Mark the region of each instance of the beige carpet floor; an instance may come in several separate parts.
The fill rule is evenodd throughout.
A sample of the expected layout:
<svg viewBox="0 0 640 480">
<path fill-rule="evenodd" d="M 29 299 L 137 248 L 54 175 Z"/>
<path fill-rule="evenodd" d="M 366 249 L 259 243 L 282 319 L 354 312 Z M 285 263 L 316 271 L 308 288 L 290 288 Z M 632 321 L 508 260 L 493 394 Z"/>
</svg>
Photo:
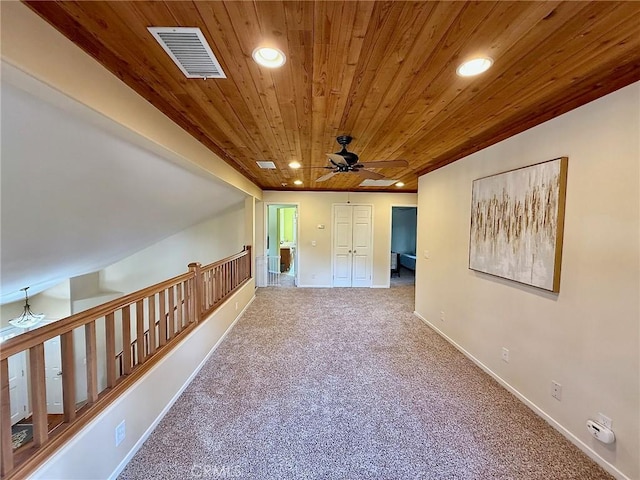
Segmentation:
<svg viewBox="0 0 640 480">
<path fill-rule="evenodd" d="M 390 278 L 390 287 L 406 286 L 415 284 L 415 272 L 406 268 L 401 266 L 399 269 L 398 275 L 392 275 Z"/>
<path fill-rule="evenodd" d="M 261 288 L 250 307 L 122 473 L 120 479 L 238 478 L 243 479 L 544 479 L 583 480 L 611 478 L 590 459 L 414 316 L 412 286 L 397 286 L 390 289 L 353 289 Z"/>
</svg>

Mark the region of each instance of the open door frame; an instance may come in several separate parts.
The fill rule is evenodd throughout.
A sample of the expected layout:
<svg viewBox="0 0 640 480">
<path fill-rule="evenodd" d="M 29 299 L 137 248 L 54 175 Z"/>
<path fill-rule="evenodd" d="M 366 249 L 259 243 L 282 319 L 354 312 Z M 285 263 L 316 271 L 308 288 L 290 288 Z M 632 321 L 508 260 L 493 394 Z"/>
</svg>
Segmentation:
<svg viewBox="0 0 640 480">
<path fill-rule="evenodd" d="M 398 207 L 411 208 L 416 208 L 417 213 L 418 204 L 391 204 L 389 212 L 389 245 L 392 246 L 393 234 L 393 209 Z M 391 287 L 391 273 L 389 270 L 389 276 L 387 282 L 387 287 Z M 416 227 L 416 247 L 418 243 L 417 241 L 419 233 L 419 229 Z M 416 257 L 418 257 L 418 253 L 416 251 Z M 397 268 L 400 268 L 399 264 Z"/>
<path fill-rule="evenodd" d="M 296 244 L 295 253 L 293 258 L 293 262 L 295 266 L 294 279 L 294 284 L 297 288 L 299 284 L 299 273 L 300 269 L 299 254 L 300 224 L 300 203 L 296 202 L 264 202 L 264 222 L 263 239 L 264 251 L 262 254 L 266 257 L 269 253 L 268 249 L 269 227 L 269 206 L 288 208 L 295 208 L 296 210 L 295 228 Z M 265 261 L 265 268 L 268 269 L 268 265 Z"/>
</svg>

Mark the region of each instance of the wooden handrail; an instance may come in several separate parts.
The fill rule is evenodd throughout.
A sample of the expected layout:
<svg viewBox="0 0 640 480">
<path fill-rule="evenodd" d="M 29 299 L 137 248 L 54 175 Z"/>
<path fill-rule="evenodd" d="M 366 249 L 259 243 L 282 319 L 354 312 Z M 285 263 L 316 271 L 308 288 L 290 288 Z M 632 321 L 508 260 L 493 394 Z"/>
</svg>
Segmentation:
<svg viewBox="0 0 640 480">
<path fill-rule="evenodd" d="M 246 246 L 244 251 L 229 257 L 223 261 L 214 262 L 205 266 L 195 265 L 190 265 L 200 278 L 196 285 L 199 290 L 197 297 L 199 298 L 201 312 L 200 315 L 205 316 L 210 314 L 226 297 L 231 291 L 233 285 L 237 278 L 251 277 L 251 255 L 250 257 L 251 246 Z M 249 260 L 244 262 L 243 258 Z"/>
<path fill-rule="evenodd" d="M 188 272 L 10 339 L 3 344 L 0 353 L 1 418 L 0 437 L 1 456 L 0 473 L 3 480 L 26 476 L 36 468 L 137 381 L 146 372 L 185 338 L 185 333 L 193 329 L 223 302 L 230 295 L 251 279 L 251 251 L 249 246 L 241 252 L 203 267 L 198 264 L 190 264 Z M 22 352 L 28 352 L 30 360 L 27 374 L 30 378 L 32 416 L 33 420 L 33 441 L 16 451 L 11 447 L 10 402 L 8 378 L 8 358 Z M 44 365 L 44 343 L 59 336 L 61 340 L 62 376 L 64 423 L 53 430 L 48 430 Z M 76 389 L 78 380 L 84 373 L 76 371 L 73 332 L 77 328 L 83 328 L 85 339 L 87 400 L 80 405 L 76 401 Z M 98 389 L 98 352 L 106 353 L 106 388 Z M 99 349 L 96 325 L 97 320 L 104 321 L 105 336 Z M 116 334 L 119 330 L 125 348 L 116 354 Z M 137 338 L 130 339 L 133 332 Z"/>
<path fill-rule="evenodd" d="M 0 355 L 1 361 L 15 354 L 75 329 L 119 309 L 123 308 L 169 287 L 179 282 L 193 278 L 193 274 L 188 272 L 157 284 L 124 296 L 82 312 L 73 315 L 12 338 L 3 343 Z"/>
<path fill-rule="evenodd" d="M 201 270 L 208 270 L 232 261 L 246 256 L 248 252 L 250 252 L 251 247 L 246 245 L 246 249 L 238 253 L 226 258 L 201 267 L 200 266 Z"/>
</svg>

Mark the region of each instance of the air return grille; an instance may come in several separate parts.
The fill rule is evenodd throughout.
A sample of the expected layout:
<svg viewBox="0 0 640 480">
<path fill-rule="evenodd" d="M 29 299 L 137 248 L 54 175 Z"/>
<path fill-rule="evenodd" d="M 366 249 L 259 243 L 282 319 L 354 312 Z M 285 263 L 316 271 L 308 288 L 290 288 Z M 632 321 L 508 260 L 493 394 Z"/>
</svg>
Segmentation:
<svg viewBox="0 0 640 480">
<path fill-rule="evenodd" d="M 392 185 L 396 183 L 398 180 L 392 179 L 380 179 L 376 180 L 370 179 L 364 179 L 360 184 L 360 186 L 376 187 L 387 187 Z"/>
<path fill-rule="evenodd" d="M 276 169 L 276 166 L 274 162 L 272 161 L 266 161 L 262 160 L 264 161 L 256 161 L 256 162 L 261 169 Z"/>
<path fill-rule="evenodd" d="M 193 27 L 147 27 L 150 32 L 172 59 L 187 78 L 226 78 L 220 65 L 199 28 Z"/>
</svg>

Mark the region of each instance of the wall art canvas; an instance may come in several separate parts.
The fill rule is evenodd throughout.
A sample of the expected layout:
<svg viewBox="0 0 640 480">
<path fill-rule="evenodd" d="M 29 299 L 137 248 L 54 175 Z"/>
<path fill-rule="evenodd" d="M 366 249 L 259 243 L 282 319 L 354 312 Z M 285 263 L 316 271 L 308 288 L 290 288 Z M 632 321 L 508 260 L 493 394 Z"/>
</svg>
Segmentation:
<svg viewBox="0 0 640 480">
<path fill-rule="evenodd" d="M 567 170 L 568 160 L 566 156 L 553 160 L 474 180 L 472 188 L 471 223 L 469 265 L 470 269 L 504 278 L 554 292 L 559 292 Z"/>
</svg>

